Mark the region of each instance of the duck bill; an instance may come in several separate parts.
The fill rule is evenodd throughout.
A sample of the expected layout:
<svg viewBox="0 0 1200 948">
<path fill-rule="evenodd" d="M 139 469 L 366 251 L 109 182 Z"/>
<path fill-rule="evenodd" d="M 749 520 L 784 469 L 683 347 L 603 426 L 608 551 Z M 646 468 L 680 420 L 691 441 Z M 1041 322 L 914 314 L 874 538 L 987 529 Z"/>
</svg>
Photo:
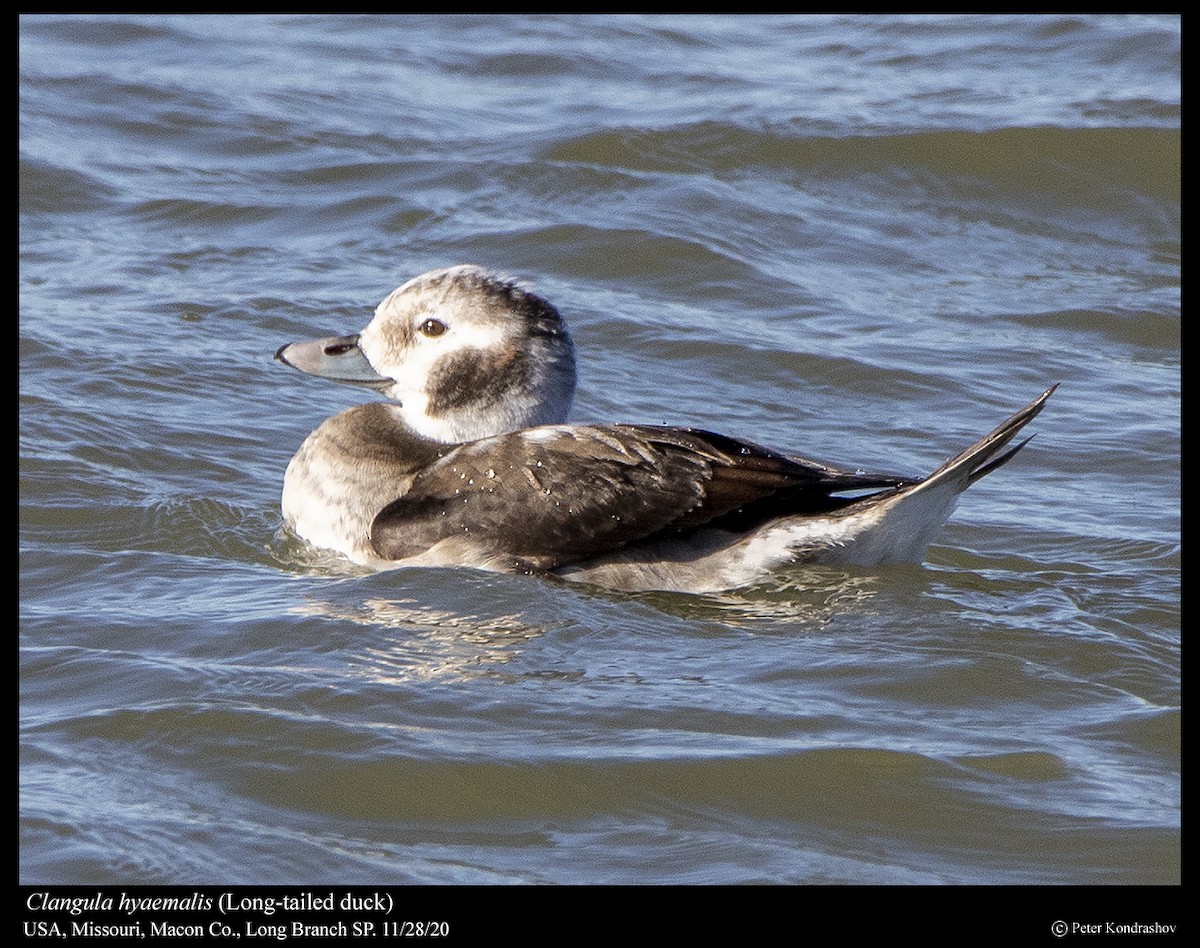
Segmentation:
<svg viewBox="0 0 1200 948">
<path fill-rule="evenodd" d="M 341 383 L 383 389 L 393 384 L 394 380 L 378 374 L 371 365 L 359 345 L 359 334 L 340 337 L 332 337 L 295 343 L 283 346 L 275 353 L 275 359 L 308 374 Z"/>
</svg>

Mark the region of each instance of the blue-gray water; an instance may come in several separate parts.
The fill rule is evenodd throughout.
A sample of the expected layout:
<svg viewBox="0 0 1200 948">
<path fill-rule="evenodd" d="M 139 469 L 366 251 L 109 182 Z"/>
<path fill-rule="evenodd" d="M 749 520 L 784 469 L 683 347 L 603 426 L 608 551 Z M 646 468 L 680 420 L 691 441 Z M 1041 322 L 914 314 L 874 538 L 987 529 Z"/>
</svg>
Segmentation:
<svg viewBox="0 0 1200 948">
<path fill-rule="evenodd" d="M 1172 17 L 402 17 L 24 16 L 20 22 L 20 880 L 29 883 L 1176 883 L 1180 882 L 1180 19 Z M 581 355 L 575 418 L 699 425 L 841 464 L 924 474 L 1055 381 L 1061 383 L 1020 457 L 970 491 L 921 568 L 795 570 L 726 596 L 626 595 L 462 569 L 366 574 L 328 565 L 283 532 L 277 503 L 285 464 L 310 429 L 360 396 L 271 362 L 283 342 L 360 329 L 385 293 L 422 270 L 466 261 L 528 279 L 567 314 Z"/>
</svg>

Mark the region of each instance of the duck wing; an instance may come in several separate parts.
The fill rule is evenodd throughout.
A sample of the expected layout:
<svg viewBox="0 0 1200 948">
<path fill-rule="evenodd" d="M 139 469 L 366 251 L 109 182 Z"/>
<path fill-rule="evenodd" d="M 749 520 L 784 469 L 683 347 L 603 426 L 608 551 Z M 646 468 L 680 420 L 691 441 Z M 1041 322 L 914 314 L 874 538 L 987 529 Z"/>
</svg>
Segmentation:
<svg viewBox="0 0 1200 948">
<path fill-rule="evenodd" d="M 695 429 L 631 425 L 561 425 L 533 428 L 458 446 L 417 475 L 407 493 L 381 510 L 371 525 L 370 540 L 377 553 L 390 561 L 422 556 L 445 542 L 446 559 L 485 561 L 518 570 L 546 570 L 610 553 L 665 531 L 683 532 L 706 526 L 740 532 L 775 516 L 828 512 L 861 499 L 861 492 L 901 487 L 917 479 L 851 471 L 785 455 L 742 440 Z"/>
</svg>

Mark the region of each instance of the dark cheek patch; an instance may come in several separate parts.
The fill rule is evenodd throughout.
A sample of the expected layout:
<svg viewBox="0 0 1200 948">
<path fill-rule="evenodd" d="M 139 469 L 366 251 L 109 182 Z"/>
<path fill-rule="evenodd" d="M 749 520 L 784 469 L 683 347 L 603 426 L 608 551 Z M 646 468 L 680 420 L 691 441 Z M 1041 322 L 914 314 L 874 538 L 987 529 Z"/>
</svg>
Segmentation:
<svg viewBox="0 0 1200 948">
<path fill-rule="evenodd" d="M 486 353 L 477 349 L 465 350 L 447 358 L 437 365 L 429 380 L 426 390 L 429 400 L 429 412 L 436 415 L 468 407 L 487 407 L 500 401 L 513 391 L 522 389 L 528 381 L 528 356 L 510 345 L 496 353 Z"/>
</svg>

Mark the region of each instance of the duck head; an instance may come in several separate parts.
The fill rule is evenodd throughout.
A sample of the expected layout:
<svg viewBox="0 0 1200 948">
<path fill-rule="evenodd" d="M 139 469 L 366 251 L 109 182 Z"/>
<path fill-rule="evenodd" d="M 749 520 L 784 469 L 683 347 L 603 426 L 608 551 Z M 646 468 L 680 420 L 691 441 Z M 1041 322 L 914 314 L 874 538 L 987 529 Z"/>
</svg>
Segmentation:
<svg viewBox="0 0 1200 948">
<path fill-rule="evenodd" d="M 471 441 L 537 425 L 562 423 L 568 416 L 576 382 L 574 347 L 563 317 L 547 300 L 512 279 L 475 266 L 458 266 L 424 273 L 399 287 L 380 303 L 370 323 L 358 333 L 281 346 L 275 358 L 308 374 L 377 391 L 399 406 L 405 423 L 418 434 L 447 444 Z"/>
</svg>

